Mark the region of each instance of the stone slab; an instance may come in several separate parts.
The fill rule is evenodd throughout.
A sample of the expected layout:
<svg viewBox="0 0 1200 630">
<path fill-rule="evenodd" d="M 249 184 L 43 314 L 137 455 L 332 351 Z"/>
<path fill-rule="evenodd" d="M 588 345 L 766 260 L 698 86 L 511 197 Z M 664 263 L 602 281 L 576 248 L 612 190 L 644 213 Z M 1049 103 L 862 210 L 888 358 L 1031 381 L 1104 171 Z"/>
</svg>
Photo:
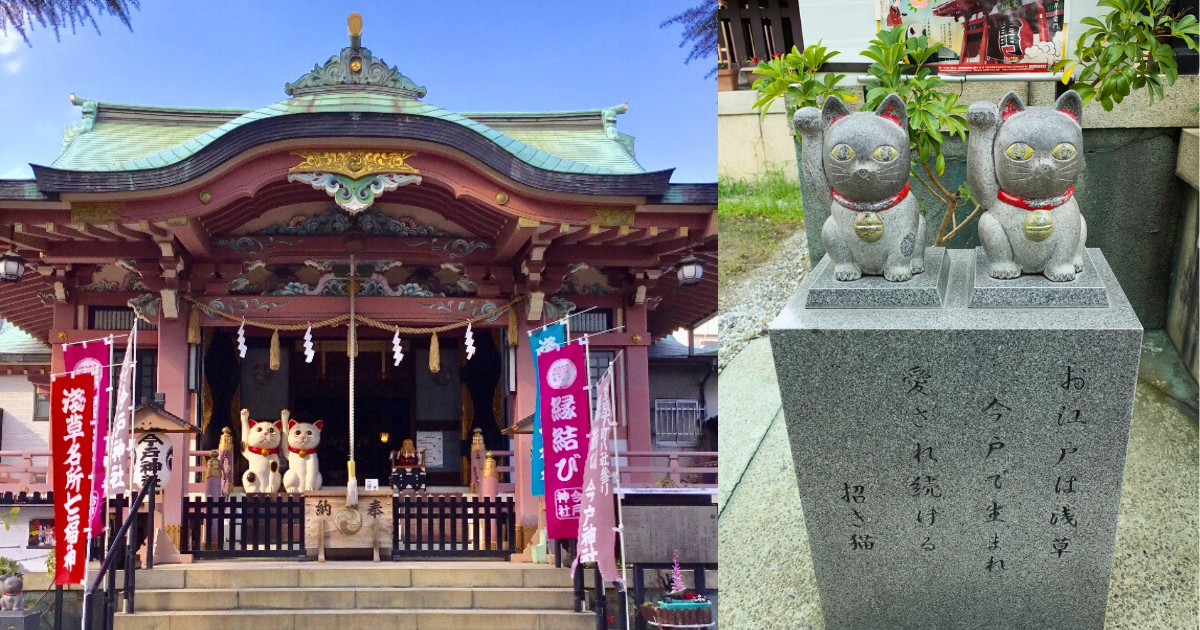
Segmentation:
<svg viewBox="0 0 1200 630">
<path fill-rule="evenodd" d="M 771 342 L 825 627 L 830 630 L 988 628 L 1056 628 L 1100 630 L 1104 624 L 1142 332 L 1141 326 L 1100 251 L 1089 251 L 1112 302 L 1108 308 L 970 309 L 972 251 L 950 250 L 951 270 L 945 306 L 940 309 L 804 309 L 810 282 L 806 281 L 771 327 Z"/>
<path fill-rule="evenodd" d="M 718 504 L 723 511 L 730 492 L 736 485 L 755 453 L 772 420 L 780 411 L 780 402 L 769 339 L 759 338 L 750 342 L 731 361 L 721 375 L 718 384 L 718 399 L 728 401 L 739 401 L 735 404 L 726 403 L 721 409 L 720 456 L 718 462 L 718 475 L 721 482 L 718 489 Z"/>
<path fill-rule="evenodd" d="M 1014 279 L 994 279 L 988 273 L 988 262 L 983 247 L 976 247 L 973 271 L 973 280 L 969 305 L 973 308 L 1104 308 L 1109 306 L 1108 293 L 1093 264 L 1089 252 L 1085 248 L 1083 270 L 1074 280 L 1066 282 L 1053 282 L 1041 274 L 1024 274 Z"/>
<path fill-rule="evenodd" d="M 945 248 L 925 248 L 926 271 L 904 282 L 889 282 L 881 276 L 865 276 L 853 281 L 839 281 L 835 278 L 832 265 L 827 266 L 814 281 L 808 293 L 806 308 L 938 308 L 942 306 L 949 269 L 945 256 Z"/>
</svg>

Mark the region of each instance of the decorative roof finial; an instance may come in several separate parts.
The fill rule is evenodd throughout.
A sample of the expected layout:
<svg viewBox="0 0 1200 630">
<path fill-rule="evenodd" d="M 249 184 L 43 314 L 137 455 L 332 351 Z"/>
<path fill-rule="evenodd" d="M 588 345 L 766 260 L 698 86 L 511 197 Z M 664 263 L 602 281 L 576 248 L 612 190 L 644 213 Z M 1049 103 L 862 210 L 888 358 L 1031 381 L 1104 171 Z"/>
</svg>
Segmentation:
<svg viewBox="0 0 1200 630">
<path fill-rule="evenodd" d="M 291 96 L 305 96 L 325 93 L 355 91 L 373 92 L 417 100 L 425 96 L 426 88 L 418 86 L 393 66 L 389 66 L 381 59 L 374 56 L 370 50 L 361 46 L 362 16 L 357 11 L 349 14 L 347 22 L 350 41 L 350 45 L 339 54 L 332 57 L 322 66 L 314 66 L 313 70 L 291 83 L 285 85 L 285 92 Z"/>
<path fill-rule="evenodd" d="M 361 44 L 362 20 L 362 15 L 356 12 L 351 12 L 348 17 L 348 27 L 350 39 L 350 47 L 355 49 L 360 48 Z"/>
</svg>

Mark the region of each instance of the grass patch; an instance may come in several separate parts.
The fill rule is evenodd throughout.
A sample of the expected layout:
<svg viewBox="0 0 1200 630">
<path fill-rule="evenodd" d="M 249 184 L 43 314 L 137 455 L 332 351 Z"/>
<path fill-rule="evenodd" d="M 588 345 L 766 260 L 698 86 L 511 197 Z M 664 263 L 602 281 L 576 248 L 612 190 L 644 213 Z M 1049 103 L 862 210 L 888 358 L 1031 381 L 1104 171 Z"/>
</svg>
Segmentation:
<svg viewBox="0 0 1200 630">
<path fill-rule="evenodd" d="M 757 183 L 723 178 L 719 181 L 718 223 L 719 239 L 719 287 L 723 287 L 760 265 L 771 257 L 780 243 L 803 226 L 803 214 L 799 184 L 788 180 L 780 169 L 768 171 Z"/>
<path fill-rule="evenodd" d="M 767 171 L 757 182 L 731 179 L 727 177 L 721 178 L 718 183 L 719 197 L 718 209 L 719 217 L 756 217 L 791 222 L 803 222 L 803 214 L 800 188 L 797 182 L 787 179 L 781 169 L 773 169 Z"/>
</svg>

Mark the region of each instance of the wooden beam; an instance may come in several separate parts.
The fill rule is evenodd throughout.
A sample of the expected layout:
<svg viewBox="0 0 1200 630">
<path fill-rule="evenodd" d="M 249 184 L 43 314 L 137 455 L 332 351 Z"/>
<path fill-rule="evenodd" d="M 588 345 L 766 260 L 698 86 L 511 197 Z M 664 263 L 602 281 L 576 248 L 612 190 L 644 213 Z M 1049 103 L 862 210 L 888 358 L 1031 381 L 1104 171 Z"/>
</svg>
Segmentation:
<svg viewBox="0 0 1200 630">
<path fill-rule="evenodd" d="M 541 224 L 537 221 L 520 217 L 516 217 L 507 222 L 496 240 L 496 245 L 493 260 L 498 262 L 509 261 L 530 241 Z"/>
<path fill-rule="evenodd" d="M 118 259 L 150 259 L 157 260 L 161 254 L 158 246 L 153 243 L 106 243 L 95 241 L 87 242 L 54 242 L 46 249 L 42 258 L 45 262 L 53 264 L 66 264 L 77 263 L 94 264 L 112 262 Z"/>
<path fill-rule="evenodd" d="M 185 217 L 178 217 L 167 222 L 168 228 L 184 248 L 195 258 L 212 259 L 214 252 L 211 242 L 211 236 L 199 221 L 193 218 Z"/>
</svg>

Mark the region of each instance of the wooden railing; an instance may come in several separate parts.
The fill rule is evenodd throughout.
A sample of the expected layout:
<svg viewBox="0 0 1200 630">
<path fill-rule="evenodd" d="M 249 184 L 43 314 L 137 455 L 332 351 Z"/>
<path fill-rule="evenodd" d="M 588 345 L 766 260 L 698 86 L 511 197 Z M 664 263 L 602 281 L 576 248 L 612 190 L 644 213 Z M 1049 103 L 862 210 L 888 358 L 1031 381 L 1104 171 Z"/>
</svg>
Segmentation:
<svg viewBox="0 0 1200 630">
<path fill-rule="evenodd" d="M 26 487 L 29 492 L 47 492 L 53 489 L 49 478 L 51 452 L 47 451 L 28 452 L 24 451 L 0 451 L 0 491 L 9 491 L 16 492 L 22 487 Z"/>
<path fill-rule="evenodd" d="M 681 487 L 716 487 L 718 453 L 711 451 L 621 451 L 621 485 L 631 487 L 648 487 L 668 484 Z M 50 452 L 0 451 L 0 492 L 18 492 L 21 487 L 26 487 L 29 492 L 47 492 L 53 489 L 48 477 Z M 502 494 L 513 493 L 515 489 L 515 471 L 512 451 L 491 451 L 497 463 L 498 491 Z M 203 495 L 205 488 L 203 479 L 205 453 L 190 453 L 186 478 L 188 495 Z"/>
<path fill-rule="evenodd" d="M 453 495 L 432 495 L 421 493 L 393 496 L 393 560 L 417 557 L 483 557 L 490 556 L 505 558 L 516 551 L 516 511 L 514 497 L 489 498 Z"/>
</svg>

